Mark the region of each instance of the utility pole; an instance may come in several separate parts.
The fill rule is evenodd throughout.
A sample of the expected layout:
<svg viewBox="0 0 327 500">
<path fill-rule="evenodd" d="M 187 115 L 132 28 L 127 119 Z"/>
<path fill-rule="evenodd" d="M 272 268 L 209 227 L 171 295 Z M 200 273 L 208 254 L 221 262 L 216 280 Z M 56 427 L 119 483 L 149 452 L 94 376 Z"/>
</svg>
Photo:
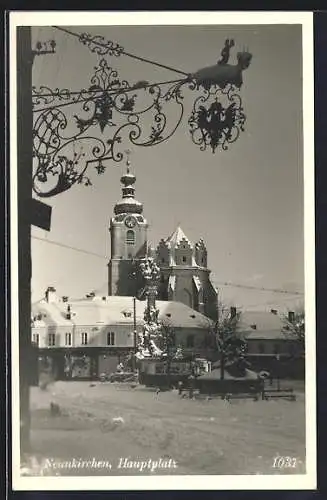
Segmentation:
<svg viewBox="0 0 327 500">
<path fill-rule="evenodd" d="M 134 295 L 133 300 L 133 329 L 134 343 L 134 347 L 133 366 L 133 370 L 136 371 L 136 363 L 137 343 L 137 333 L 136 314 L 136 298 Z"/>
<path fill-rule="evenodd" d="M 33 121 L 32 98 L 32 66 L 35 53 L 31 47 L 31 27 L 17 27 L 17 47 L 16 52 L 17 64 L 17 170 L 18 250 L 19 314 L 19 372 L 20 394 L 20 450 L 21 462 L 30 450 L 30 387 L 32 380 L 31 365 L 33 367 L 31 333 L 31 277 L 32 273 L 31 256 L 31 224 L 48 231 L 50 230 L 51 212 L 51 207 L 36 200 L 32 199 L 32 169 L 33 147 Z"/>
<path fill-rule="evenodd" d="M 224 324 L 220 330 L 219 322 L 220 318 L 219 303 L 219 293 L 217 290 L 217 325 L 216 334 L 220 342 L 220 379 L 224 381 L 225 369 L 225 351 Z"/>
</svg>

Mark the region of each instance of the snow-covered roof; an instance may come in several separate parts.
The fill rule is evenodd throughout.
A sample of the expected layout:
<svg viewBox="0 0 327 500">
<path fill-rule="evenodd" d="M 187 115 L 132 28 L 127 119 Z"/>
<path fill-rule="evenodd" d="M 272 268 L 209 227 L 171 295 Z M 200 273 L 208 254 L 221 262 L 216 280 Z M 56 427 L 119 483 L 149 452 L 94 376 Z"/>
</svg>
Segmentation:
<svg viewBox="0 0 327 500">
<path fill-rule="evenodd" d="M 44 326 L 55 325 L 60 326 L 85 325 L 114 325 L 133 324 L 133 297 L 119 296 L 112 296 L 106 297 L 96 296 L 88 299 L 51 302 L 49 303 L 45 300 L 34 304 L 32 308 L 33 315 L 42 315 L 42 319 L 37 321 L 37 326 Z M 210 327 L 212 323 L 210 319 L 180 302 L 164 301 L 156 301 L 156 305 L 159 311 L 159 319 L 168 321 L 173 327 L 198 328 L 202 329 Z M 145 301 L 136 300 L 136 321 L 138 325 L 143 324 L 143 317 L 146 305 Z M 67 319 L 67 307 L 69 303 L 70 309 L 71 319 Z"/>
<path fill-rule="evenodd" d="M 246 311 L 240 314 L 240 320 L 238 325 L 238 329 L 246 334 L 247 339 L 272 339 L 270 340 L 279 339 L 291 339 L 295 337 L 284 331 L 284 322 L 282 317 L 276 313 L 265 311 Z"/>
<path fill-rule="evenodd" d="M 199 292 L 202 286 L 201 281 L 198 276 L 193 276 L 193 281 L 195 285 L 198 292 Z"/>
<path fill-rule="evenodd" d="M 166 240 L 166 241 L 169 245 L 172 248 L 178 246 L 181 242 L 182 240 L 186 240 L 192 249 L 193 248 L 193 244 L 191 242 L 187 237 L 179 225 L 174 231 Z"/>
</svg>

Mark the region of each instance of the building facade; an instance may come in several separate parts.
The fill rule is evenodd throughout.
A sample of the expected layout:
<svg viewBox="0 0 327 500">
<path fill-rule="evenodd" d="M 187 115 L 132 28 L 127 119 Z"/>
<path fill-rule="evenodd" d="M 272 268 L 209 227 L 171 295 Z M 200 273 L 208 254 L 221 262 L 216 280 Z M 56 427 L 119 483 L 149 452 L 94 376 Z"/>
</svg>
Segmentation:
<svg viewBox="0 0 327 500">
<path fill-rule="evenodd" d="M 115 372 L 119 363 L 130 366 L 131 356 L 136 350 L 136 338 L 142 332 L 146 302 L 125 296 L 108 296 L 104 297 L 91 295 L 82 299 L 72 300 L 67 297 L 58 297 L 53 287 L 50 292 L 47 291 L 45 298 L 33 305 L 32 332 L 32 340 L 34 345 L 38 346 L 40 364 L 48 367 L 56 379 L 98 379 L 102 373 L 108 375 Z M 208 341 L 213 325 L 211 320 L 181 303 L 166 301 L 157 301 L 156 305 L 159 311 L 159 320 L 172 328 L 174 333 L 174 343 L 176 347 L 180 346 L 186 354 L 202 357 L 208 352 Z"/>
<path fill-rule="evenodd" d="M 247 357 L 250 362 L 252 367 L 258 370 L 266 370 L 275 375 L 279 375 L 284 377 L 299 378 L 304 378 L 304 358 L 301 352 L 301 345 L 297 338 L 285 329 L 285 322 L 276 309 L 270 311 L 246 311 L 240 314 L 238 326 L 239 333 L 245 338 L 247 345 Z"/>
</svg>

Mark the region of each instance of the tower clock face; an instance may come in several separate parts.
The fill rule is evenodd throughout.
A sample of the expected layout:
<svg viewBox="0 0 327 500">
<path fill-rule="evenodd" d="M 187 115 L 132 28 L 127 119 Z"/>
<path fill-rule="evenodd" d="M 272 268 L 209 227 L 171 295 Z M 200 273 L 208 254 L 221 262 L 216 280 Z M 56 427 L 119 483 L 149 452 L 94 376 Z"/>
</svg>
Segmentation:
<svg viewBox="0 0 327 500">
<path fill-rule="evenodd" d="M 132 216 L 127 216 L 129 217 L 126 217 L 125 221 L 125 225 L 129 228 L 133 228 L 136 224 L 137 223 L 136 219 Z"/>
</svg>

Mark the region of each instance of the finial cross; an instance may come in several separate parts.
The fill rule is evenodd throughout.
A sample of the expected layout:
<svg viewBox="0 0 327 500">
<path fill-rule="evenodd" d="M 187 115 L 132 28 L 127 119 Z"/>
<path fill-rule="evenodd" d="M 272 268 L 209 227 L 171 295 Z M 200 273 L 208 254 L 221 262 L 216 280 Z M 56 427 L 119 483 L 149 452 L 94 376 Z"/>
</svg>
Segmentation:
<svg viewBox="0 0 327 500">
<path fill-rule="evenodd" d="M 126 157 L 127 173 L 129 173 L 129 167 L 131 163 L 130 160 L 131 150 L 127 149 L 125 151 Z"/>
</svg>

